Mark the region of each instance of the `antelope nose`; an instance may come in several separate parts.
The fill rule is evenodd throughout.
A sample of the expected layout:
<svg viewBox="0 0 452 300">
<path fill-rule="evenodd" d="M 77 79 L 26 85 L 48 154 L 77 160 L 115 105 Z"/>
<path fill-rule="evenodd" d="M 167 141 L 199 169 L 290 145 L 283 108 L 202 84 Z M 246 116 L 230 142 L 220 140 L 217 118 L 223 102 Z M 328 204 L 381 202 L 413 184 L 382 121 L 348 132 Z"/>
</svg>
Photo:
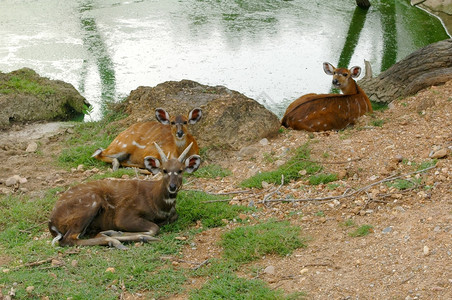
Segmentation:
<svg viewBox="0 0 452 300">
<path fill-rule="evenodd" d="M 179 132 L 178 130 L 176 134 L 178 138 L 181 138 L 184 134 L 185 133 L 181 130 L 179 130 Z"/>
<path fill-rule="evenodd" d="M 177 189 L 177 185 L 173 183 L 171 183 L 168 188 L 170 192 L 174 193 L 174 191 L 175 193 Z"/>
<path fill-rule="evenodd" d="M 331 82 L 334 83 L 332 84 L 336 86 L 340 84 L 339 83 L 337 79 L 335 79 Z"/>
</svg>

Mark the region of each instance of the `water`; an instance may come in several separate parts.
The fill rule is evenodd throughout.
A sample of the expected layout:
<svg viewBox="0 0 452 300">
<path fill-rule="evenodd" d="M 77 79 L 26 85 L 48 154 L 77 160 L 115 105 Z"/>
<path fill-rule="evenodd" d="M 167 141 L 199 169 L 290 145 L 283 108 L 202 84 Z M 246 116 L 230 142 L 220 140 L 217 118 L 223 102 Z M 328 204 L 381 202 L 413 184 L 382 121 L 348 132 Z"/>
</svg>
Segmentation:
<svg viewBox="0 0 452 300">
<path fill-rule="evenodd" d="M 72 1 L 45 0 L 35 1 L 0 0 L 0 71 L 7 72 L 24 67 L 35 69 L 40 75 L 69 82 L 94 106 L 93 119 L 99 118 L 101 102 L 121 100 L 139 86 L 154 86 L 165 81 L 187 79 L 210 85 L 223 85 L 255 99 L 281 116 L 289 103 L 303 94 L 313 92 L 320 93 L 329 92 L 331 79 L 323 73 L 322 62 L 327 61 L 337 66 L 363 65 L 363 59 L 369 60 L 376 74 L 412 52 L 428 44 L 449 38 L 439 20 L 423 11 L 409 5 L 409 0 L 389 0 L 371 1 L 372 5 L 367 12 L 356 8 L 355 0 L 330 0 L 278 1 L 274 0 L 226 1 L 207 0 L 91 1 L 86 0 Z"/>
</svg>

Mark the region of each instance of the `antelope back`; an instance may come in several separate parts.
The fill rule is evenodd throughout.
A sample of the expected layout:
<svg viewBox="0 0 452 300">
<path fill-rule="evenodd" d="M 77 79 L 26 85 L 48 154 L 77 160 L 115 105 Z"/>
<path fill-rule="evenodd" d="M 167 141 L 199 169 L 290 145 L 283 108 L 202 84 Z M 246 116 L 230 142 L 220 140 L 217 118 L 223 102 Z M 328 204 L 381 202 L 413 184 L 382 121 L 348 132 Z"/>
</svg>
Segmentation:
<svg viewBox="0 0 452 300">
<path fill-rule="evenodd" d="M 315 131 L 336 130 L 344 128 L 349 125 L 354 124 L 355 120 L 362 115 L 368 112 L 372 112 L 371 104 L 365 93 L 357 84 L 353 78 L 359 77 L 360 71 L 360 67 L 354 67 L 349 70 L 344 68 L 337 69 L 328 63 L 324 63 L 324 70 L 326 74 L 333 75 L 333 85 L 341 89 L 344 94 L 308 94 L 299 98 L 289 105 L 281 122 L 283 126 L 299 130 Z"/>
</svg>

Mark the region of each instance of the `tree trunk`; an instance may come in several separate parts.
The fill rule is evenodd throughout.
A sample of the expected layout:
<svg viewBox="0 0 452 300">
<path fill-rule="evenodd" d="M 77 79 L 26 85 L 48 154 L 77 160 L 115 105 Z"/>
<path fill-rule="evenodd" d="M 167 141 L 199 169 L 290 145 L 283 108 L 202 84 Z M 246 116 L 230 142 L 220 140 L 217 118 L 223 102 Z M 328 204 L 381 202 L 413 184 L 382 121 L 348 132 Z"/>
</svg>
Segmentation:
<svg viewBox="0 0 452 300">
<path fill-rule="evenodd" d="M 404 59 L 395 64 L 375 78 L 364 78 L 358 82 L 360 87 L 364 90 L 371 101 L 389 103 L 398 98 L 415 94 L 420 90 L 430 86 L 442 84 L 449 80 L 452 80 L 452 39 L 448 39 L 427 46 L 410 54 Z"/>
<path fill-rule="evenodd" d="M 371 5 L 369 0 L 356 0 L 356 4 L 360 7 L 364 9 L 368 9 Z"/>
</svg>

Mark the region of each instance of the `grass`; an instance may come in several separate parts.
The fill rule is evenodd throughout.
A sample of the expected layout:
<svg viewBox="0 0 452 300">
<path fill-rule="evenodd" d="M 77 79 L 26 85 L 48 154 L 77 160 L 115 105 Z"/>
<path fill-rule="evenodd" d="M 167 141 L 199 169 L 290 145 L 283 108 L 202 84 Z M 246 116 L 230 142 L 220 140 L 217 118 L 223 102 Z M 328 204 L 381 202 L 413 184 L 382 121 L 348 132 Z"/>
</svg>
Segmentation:
<svg viewBox="0 0 452 300">
<path fill-rule="evenodd" d="M 175 293 L 181 292 L 189 271 L 175 268 L 170 262 L 160 259 L 164 255 L 179 256 L 183 246 L 193 238 L 195 233 L 203 229 L 225 225 L 222 219 L 232 220 L 237 218 L 238 213 L 251 209 L 243 206 L 232 206 L 225 202 L 211 203 L 210 204 L 201 202 L 220 198 L 200 192 L 179 192 L 177 202 L 177 209 L 180 217 L 175 223 L 163 226 L 159 236 L 161 242 L 140 245 L 136 246 L 129 244 L 129 251 L 120 251 L 106 247 L 81 247 L 73 255 L 74 248 L 51 247 L 47 227 L 48 217 L 61 189 L 48 190 L 42 197 L 32 198 L 24 195 L 0 197 L 0 250 L 2 261 L 8 261 L 0 266 L 0 288 L 5 295 L 14 286 L 17 298 L 42 298 L 47 296 L 51 299 L 117 299 L 121 292 L 122 283 L 130 293 L 145 291 L 147 296 L 157 298 L 166 297 Z M 25 264 L 44 260 L 48 262 L 31 267 L 22 266 Z M 195 230 L 192 229 L 197 222 L 201 222 L 203 228 Z M 52 256 L 62 265 L 50 265 Z M 26 290 L 27 286 L 36 287 L 30 295 Z M 187 240 L 181 241 L 175 237 L 188 236 Z M 114 268 L 114 272 L 106 272 L 107 268 Z"/>
<path fill-rule="evenodd" d="M 338 178 L 337 174 L 326 174 L 322 173 L 322 174 L 313 175 L 309 177 L 309 183 L 312 185 L 326 184 L 330 182 L 332 182 L 338 180 Z"/>
<path fill-rule="evenodd" d="M 303 176 L 300 173 L 301 170 L 306 170 L 306 174 L 313 174 L 319 172 L 322 168 L 322 166 L 316 163 L 309 160 L 310 153 L 307 143 L 301 147 L 295 150 L 293 157 L 288 161 L 277 169 L 273 171 L 260 173 L 243 181 L 240 185 L 243 187 L 252 188 L 262 188 L 262 182 L 280 184 L 282 175 L 284 175 L 284 184 L 286 184 L 292 180 L 295 180 Z"/>
<path fill-rule="evenodd" d="M 210 179 L 219 178 L 223 178 L 232 175 L 232 173 L 230 170 L 222 168 L 220 165 L 214 164 L 209 164 L 209 165 L 201 167 L 195 172 L 190 175 L 199 178 L 212 178 Z"/>
<path fill-rule="evenodd" d="M 43 96 L 55 94 L 56 91 L 52 87 L 42 85 L 35 81 L 28 78 L 31 75 L 26 72 L 20 76 L 11 76 L 8 81 L 4 82 L 0 85 L 0 94 L 23 93 L 38 96 Z"/>
<path fill-rule="evenodd" d="M 294 250 L 301 247 L 305 247 L 304 241 L 300 236 L 300 227 L 291 226 L 289 222 L 285 221 L 278 222 L 274 220 L 271 220 L 266 222 L 253 225 L 239 227 L 224 234 L 222 238 L 221 244 L 224 249 L 223 254 L 225 259 L 234 261 L 240 263 L 247 263 L 260 258 L 265 255 L 270 254 L 276 254 L 282 256 L 288 255 Z"/>
<path fill-rule="evenodd" d="M 349 233 L 349 236 L 354 237 L 362 237 L 367 235 L 372 232 L 373 232 L 373 226 L 371 225 L 363 225 L 353 231 Z"/>
<path fill-rule="evenodd" d="M 371 104 L 373 111 L 383 111 L 387 109 L 388 109 L 388 103 L 382 102 L 375 102 L 371 101 Z"/>
</svg>

